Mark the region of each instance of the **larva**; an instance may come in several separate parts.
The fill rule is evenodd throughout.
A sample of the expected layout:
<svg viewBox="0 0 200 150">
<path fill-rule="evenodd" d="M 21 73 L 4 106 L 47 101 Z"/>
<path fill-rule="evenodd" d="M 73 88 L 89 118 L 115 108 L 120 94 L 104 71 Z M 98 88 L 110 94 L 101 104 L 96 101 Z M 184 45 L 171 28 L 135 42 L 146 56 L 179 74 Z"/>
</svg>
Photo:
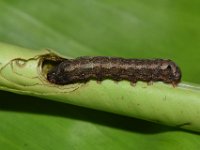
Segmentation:
<svg viewBox="0 0 200 150">
<path fill-rule="evenodd" d="M 47 80 L 52 83 L 62 85 L 82 82 L 86 82 L 93 79 L 94 80 L 101 81 L 105 79 L 111 79 L 116 81 L 127 80 L 133 83 L 135 83 L 138 81 L 152 82 L 153 81 L 162 81 L 165 83 L 170 83 L 176 86 L 181 80 L 181 72 L 178 66 L 174 62 L 170 60 L 158 59 L 127 59 L 123 58 L 111 57 L 95 56 L 97 57 L 79 57 L 75 59 L 67 59 L 62 62 L 48 72 L 47 76 Z"/>
</svg>

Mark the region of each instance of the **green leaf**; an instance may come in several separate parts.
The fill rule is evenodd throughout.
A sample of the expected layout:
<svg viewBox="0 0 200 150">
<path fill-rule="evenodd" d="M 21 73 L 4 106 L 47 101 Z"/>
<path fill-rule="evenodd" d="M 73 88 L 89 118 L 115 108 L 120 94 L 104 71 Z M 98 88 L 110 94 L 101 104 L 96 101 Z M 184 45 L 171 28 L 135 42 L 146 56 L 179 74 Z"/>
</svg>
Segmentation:
<svg viewBox="0 0 200 150">
<path fill-rule="evenodd" d="M 84 55 L 106 55 L 143 58 L 159 57 L 164 58 L 171 58 L 179 64 L 182 70 L 184 81 L 200 83 L 200 70 L 198 64 L 200 43 L 199 45 L 200 36 L 199 23 L 200 11 L 198 7 L 199 2 L 195 0 L 187 1 L 144 1 L 126 1 L 99 0 L 93 1 L 89 0 L 81 1 L 80 0 L 36 1 L 30 0 L 28 3 L 24 0 L 17 1 L 13 0 L 7 1 L 0 1 L 0 40 L 6 42 L 30 48 L 39 49 L 48 48 L 57 50 L 61 53 L 72 57 Z M 199 142 L 199 135 L 143 121 L 102 112 L 85 109 L 69 105 L 51 102 L 29 97 L 16 95 L 9 93 L 1 92 L 0 109 L 0 148 L 3 149 L 113 149 L 146 149 L 150 147 L 154 149 L 198 149 L 200 145 Z"/>
<path fill-rule="evenodd" d="M 0 89 L 17 93 L 40 97 L 54 100 L 95 109 L 102 110 L 119 114 L 143 119 L 164 124 L 200 132 L 200 121 L 198 118 L 200 105 L 199 101 L 200 97 L 200 86 L 189 84 L 178 84 L 175 89 L 172 85 L 157 82 L 150 86 L 143 82 L 137 82 L 137 84 L 134 88 L 128 81 L 121 81 L 117 84 L 111 80 L 103 80 L 100 85 L 95 81 L 90 81 L 86 83 L 79 83 L 63 85 L 56 85 L 49 82 L 46 78 L 48 71 L 57 63 L 54 61 L 63 61 L 63 56 L 59 55 L 52 51 L 48 50 L 39 51 L 37 54 L 35 51 L 0 43 L 0 48 L 3 55 L 0 56 Z"/>
</svg>

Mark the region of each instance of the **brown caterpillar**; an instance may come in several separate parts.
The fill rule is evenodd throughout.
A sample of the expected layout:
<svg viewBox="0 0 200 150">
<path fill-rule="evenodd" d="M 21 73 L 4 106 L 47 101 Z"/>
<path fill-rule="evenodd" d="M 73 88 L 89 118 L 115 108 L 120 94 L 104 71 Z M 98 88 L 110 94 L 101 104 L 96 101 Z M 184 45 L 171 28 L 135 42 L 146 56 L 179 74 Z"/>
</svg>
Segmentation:
<svg viewBox="0 0 200 150">
<path fill-rule="evenodd" d="M 82 82 L 86 82 L 92 79 L 99 81 L 106 79 L 111 79 L 116 81 L 127 80 L 133 83 L 135 83 L 138 81 L 152 82 L 153 81 L 162 81 L 166 83 L 170 83 L 174 85 L 174 86 L 178 84 L 181 80 L 181 72 L 178 66 L 174 62 L 170 60 L 158 59 L 127 59 L 123 58 L 107 57 L 98 56 L 96 57 L 81 57 L 74 59 L 67 59 L 65 60 L 48 72 L 47 77 L 48 81 L 52 83 L 62 85 Z"/>
</svg>

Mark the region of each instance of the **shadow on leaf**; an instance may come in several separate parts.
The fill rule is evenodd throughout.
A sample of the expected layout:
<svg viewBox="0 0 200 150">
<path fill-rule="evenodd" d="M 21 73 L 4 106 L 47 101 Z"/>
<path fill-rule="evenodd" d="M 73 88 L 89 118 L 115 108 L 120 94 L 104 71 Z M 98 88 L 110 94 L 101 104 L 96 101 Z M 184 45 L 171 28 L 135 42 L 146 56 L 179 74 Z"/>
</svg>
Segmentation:
<svg viewBox="0 0 200 150">
<path fill-rule="evenodd" d="M 76 120 L 81 120 L 97 124 L 100 124 L 106 126 L 123 130 L 145 134 L 154 134 L 162 132 L 173 131 L 181 130 L 175 128 L 162 125 L 134 118 L 118 115 L 106 112 L 90 109 L 72 105 L 64 103 L 52 101 L 47 100 L 29 96 L 25 96 L 14 94 L 13 93 L 0 91 L 1 98 L 0 103 L 0 110 L 7 111 L 14 111 L 24 113 L 28 113 L 43 114 L 47 115 L 58 116 L 66 118 L 70 118 Z"/>
</svg>

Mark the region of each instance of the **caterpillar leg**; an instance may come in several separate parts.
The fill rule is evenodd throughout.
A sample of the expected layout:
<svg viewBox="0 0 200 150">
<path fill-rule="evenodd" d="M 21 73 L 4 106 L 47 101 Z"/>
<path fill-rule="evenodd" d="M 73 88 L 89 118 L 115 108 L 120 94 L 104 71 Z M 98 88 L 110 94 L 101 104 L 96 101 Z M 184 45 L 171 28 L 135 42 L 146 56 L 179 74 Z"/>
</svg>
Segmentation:
<svg viewBox="0 0 200 150">
<path fill-rule="evenodd" d="M 136 86 L 137 81 L 135 80 L 131 80 L 130 83 L 130 85 L 134 87 L 135 86 Z"/>
<path fill-rule="evenodd" d="M 172 86 L 175 88 L 177 85 L 177 83 L 173 82 L 172 81 Z"/>
<path fill-rule="evenodd" d="M 153 81 L 148 81 L 150 82 L 147 82 L 148 87 L 149 85 L 153 85 Z"/>
<path fill-rule="evenodd" d="M 100 80 L 96 80 L 96 81 L 97 84 L 101 84 L 102 81 Z"/>
</svg>

